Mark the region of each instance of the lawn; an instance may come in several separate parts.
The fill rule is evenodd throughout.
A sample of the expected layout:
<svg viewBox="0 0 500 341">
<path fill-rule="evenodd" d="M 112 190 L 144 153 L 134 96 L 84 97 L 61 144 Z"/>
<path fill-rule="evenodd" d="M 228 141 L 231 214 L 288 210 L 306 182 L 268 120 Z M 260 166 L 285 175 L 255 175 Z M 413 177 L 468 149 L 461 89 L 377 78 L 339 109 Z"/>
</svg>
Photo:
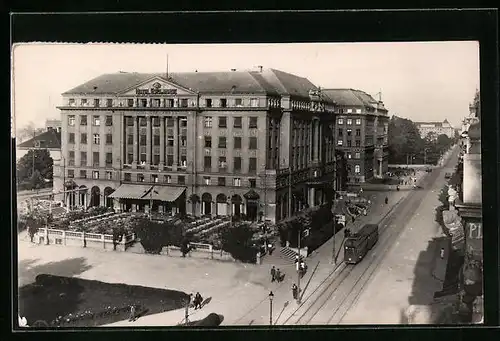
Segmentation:
<svg viewBox="0 0 500 341">
<path fill-rule="evenodd" d="M 29 325 L 41 320 L 53 327 L 90 327 L 103 325 L 123 320 L 129 318 L 130 304 L 138 307 L 137 311 L 142 315 L 159 313 L 184 307 L 188 296 L 185 292 L 122 284 L 108 283 L 71 277 L 56 276 L 41 274 L 36 277 L 36 282 L 19 288 L 19 314 L 27 319 Z"/>
</svg>

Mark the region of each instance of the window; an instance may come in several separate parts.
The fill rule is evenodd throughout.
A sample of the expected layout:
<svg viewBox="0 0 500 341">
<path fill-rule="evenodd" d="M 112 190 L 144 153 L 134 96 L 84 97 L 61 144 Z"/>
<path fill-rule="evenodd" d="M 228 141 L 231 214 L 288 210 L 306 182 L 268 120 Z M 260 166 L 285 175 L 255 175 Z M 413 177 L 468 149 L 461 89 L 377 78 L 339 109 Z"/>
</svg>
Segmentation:
<svg viewBox="0 0 500 341">
<path fill-rule="evenodd" d="M 112 153 L 106 153 L 106 157 L 105 162 L 106 166 L 111 166 L 112 164 Z"/>
<path fill-rule="evenodd" d="M 145 180 L 145 178 L 143 174 L 137 174 L 137 181 L 140 182 L 144 182 Z"/>
<path fill-rule="evenodd" d="M 100 157 L 99 152 L 93 152 L 93 154 L 92 163 L 94 167 L 99 167 L 99 159 Z"/>
<path fill-rule="evenodd" d="M 88 102 L 87 99 L 81 99 L 81 106 L 87 106 Z"/>
<path fill-rule="evenodd" d="M 126 120 L 127 126 L 134 126 L 134 122 L 136 122 L 136 118 L 134 117 L 127 117 Z"/>
<path fill-rule="evenodd" d="M 221 170 L 225 170 L 227 167 L 226 157 L 222 156 L 220 158 L 219 156 L 218 166 L 219 164 L 219 169 Z"/>
<path fill-rule="evenodd" d="M 241 137 L 234 137 L 234 148 L 237 149 L 241 149 Z"/>
<path fill-rule="evenodd" d="M 351 147 L 352 145 L 352 141 L 351 140 L 347 140 L 347 147 Z"/>
<path fill-rule="evenodd" d="M 87 126 L 87 115 L 81 115 L 80 118 L 80 125 L 83 126 Z"/>
<path fill-rule="evenodd" d="M 227 99 L 223 98 L 221 98 L 220 101 L 220 107 L 224 107 L 223 108 L 227 107 Z"/>
<path fill-rule="evenodd" d="M 248 179 L 250 186 L 250 188 L 256 188 L 256 179 Z"/>
<path fill-rule="evenodd" d="M 224 177 L 218 177 L 218 186 L 225 186 L 226 184 L 226 178 Z"/>
<path fill-rule="evenodd" d="M 250 158 L 249 159 L 249 172 L 255 172 L 257 167 L 256 168 L 257 163 L 257 159 L 253 157 L 252 157 Z"/>
<path fill-rule="evenodd" d="M 355 142 L 355 146 L 358 147 L 362 146 L 361 145 L 361 141 L 360 140 L 356 140 Z"/>
<path fill-rule="evenodd" d="M 147 99 L 142 99 L 138 100 L 139 102 L 139 107 L 147 107 Z"/>
<path fill-rule="evenodd" d="M 348 159 L 352 159 L 352 154 L 351 153 L 347 153 L 347 157 Z"/>
<path fill-rule="evenodd" d="M 112 134 L 106 134 L 106 144 L 110 144 L 114 143 L 112 141 Z"/>
<path fill-rule="evenodd" d="M 174 146 L 174 140 L 173 136 L 168 136 L 167 139 L 167 146 L 171 147 Z"/>
<path fill-rule="evenodd" d="M 343 144 L 343 140 L 338 140 L 337 144 L 338 146 L 342 146 Z"/>
<path fill-rule="evenodd" d="M 158 154 L 154 154 L 153 157 L 153 165 L 159 165 L 160 161 L 160 155 Z"/>
<path fill-rule="evenodd" d="M 144 117 L 140 117 L 139 120 L 140 126 L 145 127 L 147 126 L 147 119 Z"/>
<path fill-rule="evenodd" d="M 219 117 L 218 123 L 218 127 L 221 128 L 227 128 L 227 118 L 225 117 Z"/>
<path fill-rule="evenodd" d="M 94 99 L 94 107 L 99 107 L 100 105 L 100 100 L 98 99 Z"/>
<path fill-rule="evenodd" d="M 360 173 L 360 165 L 355 165 L 355 173 L 358 174 Z"/>
<path fill-rule="evenodd" d="M 174 159 L 173 155 L 167 155 L 167 166 L 170 167 L 173 165 L 173 157 Z"/>
<path fill-rule="evenodd" d="M 235 106 L 240 107 L 242 106 L 242 99 L 240 98 L 236 98 L 235 101 Z"/>
<path fill-rule="evenodd" d="M 112 115 L 107 115 L 105 118 L 105 125 L 108 126 L 112 126 L 113 124 L 113 119 Z"/>
<path fill-rule="evenodd" d="M 158 183 L 158 175 L 152 174 L 154 175 L 151 175 L 152 182 L 154 183 Z"/>
<path fill-rule="evenodd" d="M 255 137 L 249 137 L 249 148 L 250 150 L 254 150 L 257 149 L 257 138 Z"/>
<path fill-rule="evenodd" d="M 187 127 L 187 119 L 180 119 L 180 127 Z"/>
<path fill-rule="evenodd" d="M 75 159 L 74 161 L 75 156 L 75 152 L 73 151 L 69 151 L 69 161 L 68 159 L 69 166 L 74 166 L 75 164 Z"/>
<path fill-rule="evenodd" d="M 127 136 L 127 144 L 129 145 L 133 145 L 134 143 L 133 139 L 134 137 L 134 136 L 130 134 L 128 135 Z"/>
<path fill-rule="evenodd" d="M 131 179 L 131 173 L 124 173 L 124 181 L 129 181 L 130 183 Z"/>
<path fill-rule="evenodd" d="M 212 126 L 212 117 L 205 117 L 204 120 L 204 127 L 207 128 L 211 128 Z"/>
<path fill-rule="evenodd" d="M 174 107 L 174 100 L 172 99 L 166 99 L 165 103 L 166 107 Z"/>
<path fill-rule="evenodd" d="M 81 137 L 80 135 L 81 138 L 80 143 L 83 144 L 87 144 L 87 134 L 85 133 L 81 133 Z"/>
<path fill-rule="evenodd" d="M 74 126 L 75 124 L 75 116 L 73 115 L 69 115 L 68 118 L 68 125 L 70 126 Z"/>
<path fill-rule="evenodd" d="M 152 99 L 151 101 L 151 105 L 152 107 L 156 107 L 157 108 L 161 106 L 161 102 L 160 99 Z"/>
<path fill-rule="evenodd" d="M 171 182 L 171 176 L 169 175 L 164 175 L 164 182 L 170 184 Z"/>
<path fill-rule="evenodd" d="M 106 171 L 106 179 L 109 180 L 113 180 L 113 172 L 111 171 Z"/>
<path fill-rule="evenodd" d="M 75 100 L 76 99 L 70 98 L 68 101 L 68 105 L 70 106 L 74 106 L 76 105 Z"/>
<path fill-rule="evenodd" d="M 210 136 L 204 136 L 204 144 L 205 148 L 211 148 L 212 146 L 212 137 Z"/>
<path fill-rule="evenodd" d="M 185 176 L 178 176 L 178 184 L 184 185 L 185 183 Z"/>
<path fill-rule="evenodd" d="M 344 129 L 340 128 L 338 130 L 338 136 L 342 137 L 343 135 L 343 130 Z"/>
<path fill-rule="evenodd" d="M 347 109 L 347 113 L 352 113 L 353 111 L 353 109 Z"/>
<path fill-rule="evenodd" d="M 153 145 L 155 146 L 159 146 L 160 144 L 160 136 L 158 135 L 154 135 L 153 138 Z"/>
<path fill-rule="evenodd" d="M 347 119 L 347 125 L 352 125 L 352 119 Z"/>
<path fill-rule="evenodd" d="M 183 107 L 188 107 L 188 99 L 181 99 L 180 101 L 180 105 L 178 106 Z"/>
<path fill-rule="evenodd" d="M 233 127 L 236 128 L 242 128 L 242 117 L 234 117 L 234 122 Z"/>
<path fill-rule="evenodd" d="M 93 143 L 99 145 L 100 143 L 100 135 L 98 134 L 93 134 Z"/>
<path fill-rule="evenodd" d="M 86 166 L 87 164 L 87 152 L 80 152 L 80 166 Z"/>
<path fill-rule="evenodd" d="M 355 154 L 355 159 L 360 159 L 360 154 L 361 153 L 357 152 Z"/>
<path fill-rule="evenodd" d="M 211 156 L 205 156 L 204 159 L 204 169 L 210 171 L 211 169 L 211 160 L 212 160 Z"/>
<path fill-rule="evenodd" d="M 68 139 L 68 143 L 72 143 L 71 144 L 75 143 L 75 134 L 73 133 L 69 133 Z"/>
<path fill-rule="evenodd" d="M 249 120 L 249 128 L 257 128 L 257 117 L 250 117 Z"/>
<path fill-rule="evenodd" d="M 74 170 L 70 170 L 72 169 L 68 170 L 68 178 L 74 178 Z"/>
<path fill-rule="evenodd" d="M 352 136 L 352 129 L 347 129 L 347 136 Z"/>
<path fill-rule="evenodd" d="M 138 136 L 140 137 L 140 145 L 145 146 L 146 144 L 146 135 L 142 135 Z"/>
<path fill-rule="evenodd" d="M 145 152 L 140 154 L 140 158 L 141 166 L 145 165 L 146 161 L 146 154 Z"/>
<path fill-rule="evenodd" d="M 355 125 L 361 125 L 361 119 L 357 118 L 359 119 L 356 119 L 355 123 L 357 124 Z"/>
<path fill-rule="evenodd" d="M 360 109 L 356 109 L 356 113 L 360 113 L 363 111 Z"/>
<path fill-rule="evenodd" d="M 344 123 L 342 118 L 339 118 L 338 120 L 338 124 L 341 125 Z"/>
<path fill-rule="evenodd" d="M 127 106 L 129 107 L 133 107 L 134 105 L 134 99 L 127 99 Z"/>
<path fill-rule="evenodd" d="M 259 99 L 257 98 L 251 98 L 250 101 L 250 106 L 253 107 L 258 107 L 259 105 Z"/>
<path fill-rule="evenodd" d="M 92 174 L 92 178 L 95 179 L 99 179 L 99 171 L 93 171 Z"/>
<path fill-rule="evenodd" d="M 241 157 L 234 157 L 234 171 L 241 171 Z"/>
<path fill-rule="evenodd" d="M 212 99 L 205 99 L 205 103 L 206 107 L 212 107 Z"/>
<path fill-rule="evenodd" d="M 85 170 L 80 170 L 80 178 L 85 179 L 87 178 L 87 171 Z"/>
<path fill-rule="evenodd" d="M 111 99 L 106 99 L 106 107 L 112 107 L 113 105 L 113 100 Z"/>
<path fill-rule="evenodd" d="M 356 129 L 356 136 L 361 136 L 361 129 Z"/>
<path fill-rule="evenodd" d="M 100 126 L 100 117 L 98 116 L 93 116 L 93 126 Z"/>
<path fill-rule="evenodd" d="M 126 164 L 130 164 L 128 165 L 132 164 L 133 160 L 133 153 L 128 153 L 127 155 Z"/>
<path fill-rule="evenodd" d="M 154 127 L 159 127 L 160 125 L 160 118 L 158 117 L 154 117 L 152 118 L 153 124 Z"/>
<path fill-rule="evenodd" d="M 242 186 L 241 185 L 241 178 L 234 178 L 233 181 L 233 186 L 238 187 Z"/>
<path fill-rule="evenodd" d="M 206 176 L 204 178 L 203 176 L 203 181 L 205 185 L 210 185 L 211 183 L 211 178 Z"/>
<path fill-rule="evenodd" d="M 226 148 L 226 137 L 219 136 L 218 147 L 219 148 Z"/>
</svg>

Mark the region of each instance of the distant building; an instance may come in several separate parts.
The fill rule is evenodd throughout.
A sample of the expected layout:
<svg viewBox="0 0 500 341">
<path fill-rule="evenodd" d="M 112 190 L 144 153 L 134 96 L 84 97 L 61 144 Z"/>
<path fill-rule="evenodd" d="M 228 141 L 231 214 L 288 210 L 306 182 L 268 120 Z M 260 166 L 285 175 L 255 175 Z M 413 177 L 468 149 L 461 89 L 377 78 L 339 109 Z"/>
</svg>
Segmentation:
<svg viewBox="0 0 500 341">
<path fill-rule="evenodd" d="M 46 120 L 45 127 L 48 130 L 52 129 L 55 130 L 60 133 L 61 131 L 61 127 L 62 123 L 61 120 L 53 119 L 49 119 L 51 120 Z"/>
<path fill-rule="evenodd" d="M 36 149 L 46 149 L 49 151 L 50 155 L 54 161 L 60 160 L 61 156 L 61 132 L 60 127 L 48 126 L 46 131 L 32 138 L 17 145 L 16 152 L 16 160 L 17 160 L 27 153 L 29 150 Z"/>
<path fill-rule="evenodd" d="M 381 178 L 388 168 L 388 129 L 389 119 L 387 110 L 381 101 L 377 101 L 373 97 L 361 90 L 347 89 L 322 89 L 322 93 L 329 97 L 335 104 L 336 127 L 335 132 L 336 149 L 344 153 L 346 159 L 348 172 L 346 181 L 350 184 L 362 183 L 374 177 Z"/>
<path fill-rule="evenodd" d="M 435 139 L 442 134 L 446 135 L 450 138 L 454 138 L 455 134 L 455 129 L 446 119 L 442 122 L 414 122 L 418 129 L 422 138 L 426 138 L 430 132 L 433 134 Z"/>
</svg>

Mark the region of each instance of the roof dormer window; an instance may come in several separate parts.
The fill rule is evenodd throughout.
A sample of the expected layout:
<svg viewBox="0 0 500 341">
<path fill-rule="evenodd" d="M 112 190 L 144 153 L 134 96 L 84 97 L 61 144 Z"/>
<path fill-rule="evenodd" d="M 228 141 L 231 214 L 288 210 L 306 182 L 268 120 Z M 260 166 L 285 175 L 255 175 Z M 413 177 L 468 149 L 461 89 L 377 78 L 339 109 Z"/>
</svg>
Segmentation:
<svg viewBox="0 0 500 341">
<path fill-rule="evenodd" d="M 223 98 L 221 98 L 220 101 L 220 107 L 224 108 L 227 107 L 227 99 Z"/>
<path fill-rule="evenodd" d="M 87 99 L 83 98 L 82 100 L 81 98 L 81 106 L 85 106 L 84 107 L 88 105 L 88 103 Z"/>
<path fill-rule="evenodd" d="M 72 107 L 76 106 L 76 102 L 74 98 L 70 98 L 68 101 L 68 105 L 71 107 Z"/>
<path fill-rule="evenodd" d="M 241 98 L 236 98 L 235 101 L 235 106 L 237 107 L 241 107 L 243 106 L 243 102 Z"/>
</svg>

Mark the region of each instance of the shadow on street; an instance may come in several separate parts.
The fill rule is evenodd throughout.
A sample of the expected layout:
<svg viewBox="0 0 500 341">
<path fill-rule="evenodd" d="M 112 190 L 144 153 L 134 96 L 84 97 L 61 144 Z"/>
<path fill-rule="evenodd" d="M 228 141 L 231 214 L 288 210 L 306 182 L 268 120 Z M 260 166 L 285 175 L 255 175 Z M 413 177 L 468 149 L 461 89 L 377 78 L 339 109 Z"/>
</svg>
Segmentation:
<svg viewBox="0 0 500 341">
<path fill-rule="evenodd" d="M 84 257 L 80 257 L 76 258 L 71 258 L 56 262 L 51 262 L 38 265 L 34 265 L 39 259 L 31 260 L 23 260 L 18 263 L 18 288 L 34 282 L 37 275 L 42 274 L 48 274 L 60 276 L 71 277 L 82 274 L 92 268 L 87 262 Z"/>
</svg>

